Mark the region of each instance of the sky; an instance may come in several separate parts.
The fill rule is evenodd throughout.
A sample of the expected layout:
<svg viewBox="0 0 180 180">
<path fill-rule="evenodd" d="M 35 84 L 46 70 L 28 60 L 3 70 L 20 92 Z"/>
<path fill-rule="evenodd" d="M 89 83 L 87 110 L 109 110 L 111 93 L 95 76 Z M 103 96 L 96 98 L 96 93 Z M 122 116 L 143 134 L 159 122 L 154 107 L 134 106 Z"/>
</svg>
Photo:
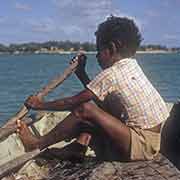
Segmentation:
<svg viewBox="0 0 180 180">
<path fill-rule="evenodd" d="M 180 0 L 4 0 L 0 0 L 0 44 L 20 43 L 31 42 L 43 42 L 51 40 L 63 41 L 67 40 L 84 42 L 86 41 L 95 42 L 94 32 L 96 31 L 97 25 L 106 19 L 111 14 L 124 17 L 128 17 L 134 20 L 141 32 L 143 39 L 142 44 L 159 44 L 171 47 L 180 47 L 180 20 L 179 22 L 180 14 Z"/>
</svg>

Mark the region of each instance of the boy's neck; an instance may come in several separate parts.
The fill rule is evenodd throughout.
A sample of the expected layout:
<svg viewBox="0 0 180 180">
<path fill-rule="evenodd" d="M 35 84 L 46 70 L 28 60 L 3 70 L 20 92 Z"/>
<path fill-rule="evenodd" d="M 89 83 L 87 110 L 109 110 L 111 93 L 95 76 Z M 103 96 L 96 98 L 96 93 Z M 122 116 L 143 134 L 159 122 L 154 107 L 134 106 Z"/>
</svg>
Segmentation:
<svg viewBox="0 0 180 180">
<path fill-rule="evenodd" d="M 113 64 L 117 62 L 122 60 L 123 59 L 132 58 L 132 56 L 126 57 L 121 56 L 120 54 L 115 54 L 117 55 L 113 55 L 112 58 Z"/>
<path fill-rule="evenodd" d="M 119 54 L 116 54 L 112 56 L 112 58 L 113 64 L 125 58 L 123 57 Z"/>
</svg>

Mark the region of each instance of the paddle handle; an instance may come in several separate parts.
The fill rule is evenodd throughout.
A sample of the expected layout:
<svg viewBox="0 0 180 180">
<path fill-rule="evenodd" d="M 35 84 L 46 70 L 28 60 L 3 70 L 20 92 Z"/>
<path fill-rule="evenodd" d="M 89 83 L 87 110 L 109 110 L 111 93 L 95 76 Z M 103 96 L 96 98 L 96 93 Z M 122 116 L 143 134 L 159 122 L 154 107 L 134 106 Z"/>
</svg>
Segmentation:
<svg viewBox="0 0 180 180">
<path fill-rule="evenodd" d="M 59 85 L 74 72 L 76 68 L 78 65 L 78 61 L 76 61 L 72 64 L 70 64 L 68 68 L 66 68 L 64 72 L 51 81 L 37 93 L 37 95 L 39 98 L 43 98 L 45 96 Z M 18 119 L 22 119 L 29 111 L 25 105 L 24 104 L 18 112 L 17 112 L 15 116 L 9 119 L 5 125 L 0 128 L 0 141 L 6 137 L 7 137 L 14 132 L 14 129 L 16 129 L 16 122 Z"/>
<path fill-rule="evenodd" d="M 69 66 L 69 67 L 64 70 L 63 74 L 62 74 L 59 76 L 58 76 L 54 79 L 47 84 L 49 85 L 47 85 L 40 90 L 37 94 L 38 97 L 43 98 L 45 96 L 59 85 L 72 74 L 72 71 L 73 73 L 78 65 L 78 61 L 75 61 L 74 63 Z"/>
</svg>

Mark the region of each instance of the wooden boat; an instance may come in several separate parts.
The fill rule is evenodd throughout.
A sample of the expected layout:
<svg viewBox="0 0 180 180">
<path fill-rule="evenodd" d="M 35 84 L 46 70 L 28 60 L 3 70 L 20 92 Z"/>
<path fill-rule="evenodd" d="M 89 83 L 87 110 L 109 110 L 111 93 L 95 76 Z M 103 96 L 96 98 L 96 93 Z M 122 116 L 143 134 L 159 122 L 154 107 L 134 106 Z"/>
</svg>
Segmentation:
<svg viewBox="0 0 180 180">
<path fill-rule="evenodd" d="M 162 151 L 163 155 L 160 154 L 155 160 L 146 162 L 145 161 L 129 162 L 101 162 L 94 160 L 96 159 L 88 158 L 83 164 L 72 164 L 68 162 L 57 161 L 57 159 L 44 163 L 44 159 L 37 156 L 44 152 L 41 152 L 38 148 L 31 152 L 25 153 L 23 146 L 17 135 L 14 133 L 16 128 L 15 122 L 17 119 L 21 119 L 27 114 L 28 110 L 24 105 L 21 109 L 16 115 L 16 116 L 10 119 L 5 127 L 0 128 L 0 179 L 12 180 L 17 179 L 70 179 L 87 179 L 91 180 L 110 179 L 158 179 L 180 179 L 180 173 L 174 165 L 170 161 L 172 161 L 178 168 L 178 158 L 179 146 L 178 142 L 180 135 L 179 131 L 180 127 L 178 122 L 180 115 L 179 111 L 180 105 L 178 104 L 173 107 L 170 120 L 165 124 L 162 139 L 163 139 L 162 146 Z M 47 113 L 29 117 L 25 117 L 24 120 L 28 125 L 31 125 L 31 129 L 37 136 L 46 134 L 49 131 L 69 113 L 67 112 L 58 112 L 56 113 Z M 74 71 L 78 64 L 78 62 L 65 70 L 63 75 L 51 82 L 37 94 L 41 98 L 46 95 L 53 89 L 62 82 Z M 61 147 L 61 148 L 65 145 L 65 141 L 52 146 Z M 167 158 L 169 158 L 169 162 Z"/>
<path fill-rule="evenodd" d="M 5 177 L 3 176 L 12 175 L 7 178 L 12 178 L 26 177 L 26 179 L 34 177 L 34 179 L 43 178 L 45 177 L 49 179 L 84 179 L 104 179 L 108 179 L 112 178 L 117 179 L 121 179 L 125 178 L 132 179 L 155 179 L 159 178 L 164 179 L 180 179 L 180 171 L 176 168 L 180 168 L 180 160 L 178 156 L 180 145 L 178 138 L 180 134 L 180 126 L 180 122 L 178 122 L 180 115 L 179 108 L 180 110 L 180 104 L 175 104 L 172 108 L 172 104 L 168 104 L 168 107 L 171 112 L 171 121 L 169 117 L 169 119 L 163 128 L 162 139 L 163 137 L 161 154 L 153 161 L 121 162 L 100 162 L 88 156 L 86 161 L 82 164 L 71 164 L 70 162 L 66 162 L 58 161 L 55 159 L 52 161 L 48 161 L 44 164 L 41 162 L 41 166 L 34 162 L 36 161 L 30 159 L 35 159 L 37 161 L 42 161 L 35 157 L 40 153 L 39 149 L 29 153 L 25 153 L 23 146 L 17 135 L 13 134 L 5 140 L 0 143 L 1 150 L 0 151 L 0 178 Z M 68 112 L 42 112 L 35 116 L 29 117 L 35 122 L 31 127 L 32 131 L 37 135 L 44 135 L 54 127 L 55 127 L 57 123 L 64 119 Z M 66 143 L 61 141 L 60 143 L 53 145 L 53 147 L 63 147 Z M 16 165 L 21 161 L 20 166 Z M 13 175 L 11 174 L 17 172 L 17 174 Z M 16 158 L 21 157 L 18 159 Z M 14 161 L 12 160 L 17 159 Z"/>
</svg>

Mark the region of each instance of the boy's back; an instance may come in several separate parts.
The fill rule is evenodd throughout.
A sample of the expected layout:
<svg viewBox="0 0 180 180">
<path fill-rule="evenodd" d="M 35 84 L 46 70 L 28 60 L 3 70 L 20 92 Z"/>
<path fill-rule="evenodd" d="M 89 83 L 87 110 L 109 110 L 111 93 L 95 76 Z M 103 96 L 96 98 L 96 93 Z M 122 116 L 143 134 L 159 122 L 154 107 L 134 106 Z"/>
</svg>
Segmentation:
<svg viewBox="0 0 180 180">
<path fill-rule="evenodd" d="M 164 121 L 168 117 L 169 113 L 168 114 L 167 108 L 164 101 L 161 97 L 157 91 L 152 85 L 145 75 L 135 59 L 126 58 L 118 61 L 108 68 L 103 71 L 87 86 L 99 99 L 103 101 L 107 95 L 113 94 L 114 98 L 109 98 L 111 102 L 108 103 L 111 109 L 116 109 L 116 111 L 122 111 L 122 109 L 117 109 L 122 106 L 124 111 L 122 115 L 126 117 L 126 125 L 140 128 L 145 129 L 151 128 L 159 124 Z M 116 102 L 114 104 L 113 100 Z"/>
</svg>

